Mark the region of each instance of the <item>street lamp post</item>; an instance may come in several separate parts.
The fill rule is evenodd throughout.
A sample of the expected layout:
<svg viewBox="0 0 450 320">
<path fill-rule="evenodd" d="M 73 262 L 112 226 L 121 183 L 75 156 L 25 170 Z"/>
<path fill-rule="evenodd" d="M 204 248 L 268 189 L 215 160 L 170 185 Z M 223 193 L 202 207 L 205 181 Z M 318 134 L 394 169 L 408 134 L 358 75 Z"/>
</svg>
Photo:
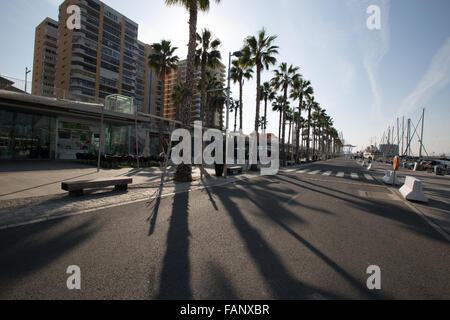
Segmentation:
<svg viewBox="0 0 450 320">
<path fill-rule="evenodd" d="M 27 69 L 29 68 L 27 67 L 26 67 L 25 74 L 25 86 L 24 90 L 26 94 L 27 92 L 27 80 L 28 74 L 32 71 Z"/>
<path fill-rule="evenodd" d="M 229 126 L 229 120 L 230 102 L 231 80 L 231 60 L 232 56 L 234 56 L 238 58 L 243 56 L 243 54 L 241 51 L 237 51 L 233 53 L 229 52 L 229 59 L 227 85 L 227 90 L 226 109 L 227 113 L 226 114 L 226 121 L 225 152 L 224 170 L 224 174 L 225 180 L 227 177 L 227 142 Z"/>
</svg>

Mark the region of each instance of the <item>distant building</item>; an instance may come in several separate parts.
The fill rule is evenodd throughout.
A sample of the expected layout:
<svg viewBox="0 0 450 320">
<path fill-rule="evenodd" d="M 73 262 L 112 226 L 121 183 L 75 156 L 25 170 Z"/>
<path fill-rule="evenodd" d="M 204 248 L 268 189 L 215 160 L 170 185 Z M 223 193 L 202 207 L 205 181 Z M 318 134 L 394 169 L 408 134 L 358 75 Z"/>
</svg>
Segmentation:
<svg viewBox="0 0 450 320">
<path fill-rule="evenodd" d="M 147 58 L 151 50 L 150 46 L 138 41 L 138 24 L 98 0 L 66 0 L 59 6 L 59 22 L 46 18 L 36 29 L 33 75 L 33 94 L 45 96 L 50 96 L 88 102 L 102 102 L 105 97 L 112 94 L 119 94 L 134 98 L 139 111 L 146 113 L 154 114 L 157 108 L 158 82 L 156 76 L 147 63 Z M 66 23 L 70 16 L 66 9 L 71 5 L 78 5 L 81 9 L 81 29 L 69 30 Z"/>
<path fill-rule="evenodd" d="M 33 67 L 32 95 L 37 95 L 51 97 L 55 97 L 55 80 L 57 57 L 58 22 L 49 18 L 47 18 L 36 27 L 35 34 L 34 56 Z"/>
</svg>

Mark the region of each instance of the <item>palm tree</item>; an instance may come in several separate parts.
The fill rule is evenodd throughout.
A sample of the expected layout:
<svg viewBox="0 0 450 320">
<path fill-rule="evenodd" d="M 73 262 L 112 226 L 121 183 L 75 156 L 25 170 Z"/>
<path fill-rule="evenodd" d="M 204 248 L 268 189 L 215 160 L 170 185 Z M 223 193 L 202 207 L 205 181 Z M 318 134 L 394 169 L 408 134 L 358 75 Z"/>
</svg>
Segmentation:
<svg viewBox="0 0 450 320">
<path fill-rule="evenodd" d="M 288 128 L 288 140 L 287 138 L 288 153 L 290 153 L 291 147 L 291 138 L 292 126 L 292 122 L 294 118 L 293 111 L 293 109 L 289 108 L 286 109 L 285 118 L 286 122 L 290 123 L 289 124 Z"/>
<path fill-rule="evenodd" d="M 171 41 L 163 40 L 159 43 L 155 43 L 151 45 L 151 53 L 148 58 L 149 67 L 153 69 L 158 75 L 161 80 L 162 84 L 162 89 L 161 93 L 162 99 L 162 104 L 160 108 L 159 116 L 162 118 L 164 116 L 165 98 L 165 78 L 167 74 L 174 70 L 178 68 L 179 57 L 173 54 L 179 48 L 175 47 L 172 47 Z M 160 152 L 163 152 L 163 147 L 162 143 L 163 135 L 163 121 L 161 120 L 159 122 L 159 146 Z"/>
<path fill-rule="evenodd" d="M 239 83 L 239 103 L 240 109 L 239 107 L 240 117 L 240 132 L 243 128 L 243 117 L 242 113 L 243 101 L 243 87 L 245 79 L 250 80 L 253 76 L 253 71 L 242 59 L 238 59 L 233 61 L 230 75 L 234 83 Z"/>
<path fill-rule="evenodd" d="M 167 5 L 180 5 L 186 8 L 189 12 L 189 38 L 187 62 L 186 85 L 186 92 L 185 101 L 183 104 L 184 108 L 182 108 L 182 120 L 185 125 L 190 125 L 192 109 L 192 102 L 194 93 L 195 81 L 195 63 L 196 49 L 197 31 L 198 11 L 208 11 L 210 7 L 210 0 L 165 0 Z M 220 0 L 215 0 L 216 4 L 220 2 Z"/>
<path fill-rule="evenodd" d="M 283 160 L 285 160 L 285 116 L 287 108 L 288 90 L 293 83 L 298 80 L 300 76 L 297 72 L 298 72 L 299 68 L 292 65 L 288 66 L 287 63 L 282 63 L 278 69 L 274 70 L 275 77 L 272 79 L 272 83 L 273 87 L 277 90 L 281 89 L 283 93 L 283 108 L 282 133 L 281 131 L 282 137 L 282 146 Z"/>
<path fill-rule="evenodd" d="M 186 76 L 186 94 L 184 98 L 183 108 L 181 110 L 181 118 L 184 125 L 189 126 L 191 123 L 192 107 L 195 83 L 195 66 L 197 30 L 198 11 L 208 11 L 210 6 L 210 0 L 165 0 L 167 5 L 180 5 L 186 8 L 189 12 L 189 37 Z M 192 181 L 192 167 L 184 164 L 178 166 L 175 176 L 175 180 L 184 181 Z M 215 0 L 216 4 L 220 2 L 220 0 Z"/>
<path fill-rule="evenodd" d="M 319 115 L 318 110 L 314 111 L 311 117 L 312 133 L 313 134 L 312 141 L 312 157 L 313 161 L 315 160 L 316 146 L 316 137 L 318 134 L 317 125 L 318 127 Z"/>
<path fill-rule="evenodd" d="M 318 108 L 316 118 L 317 122 L 318 138 L 318 150 L 319 154 L 322 154 L 324 150 L 324 131 L 327 120 L 327 117 L 326 110 L 321 108 Z"/>
<path fill-rule="evenodd" d="M 284 105 L 283 101 L 283 97 L 284 96 L 280 95 L 278 96 L 277 96 L 272 104 L 272 110 L 280 113 L 279 122 L 279 130 L 278 139 L 281 139 L 282 118 L 283 105 Z"/>
<path fill-rule="evenodd" d="M 235 117 L 234 122 L 234 132 L 237 132 L 237 115 L 240 108 L 239 109 L 239 104 L 240 104 L 239 100 L 231 99 L 230 102 L 230 112 L 234 112 L 235 115 L 233 116 Z"/>
<path fill-rule="evenodd" d="M 209 127 L 214 127 L 214 116 L 217 111 L 221 111 L 218 109 L 223 109 L 223 105 L 225 101 L 224 91 L 219 89 L 223 89 L 223 84 L 213 72 L 206 72 L 206 104 L 205 111 L 208 116 L 205 121 L 206 125 Z M 201 87 L 201 80 L 198 86 Z"/>
<path fill-rule="evenodd" d="M 205 121 L 205 115 L 207 104 L 207 90 L 206 86 L 207 78 L 207 68 L 211 68 L 214 69 L 220 65 L 221 55 L 220 51 L 218 49 L 222 42 L 218 39 L 212 39 L 212 33 L 208 29 L 204 29 L 201 35 L 197 33 L 197 40 L 199 47 L 196 53 L 196 62 L 197 66 L 201 65 L 201 84 L 200 88 L 201 96 L 201 117 L 202 121 Z"/>
<path fill-rule="evenodd" d="M 255 38 L 255 36 L 251 36 L 246 39 L 243 50 L 244 55 L 243 60 L 247 62 L 250 66 L 256 67 L 256 74 L 257 78 L 256 87 L 257 90 L 256 99 L 255 131 L 258 132 L 259 126 L 261 93 L 261 73 L 264 69 L 268 70 L 271 65 L 275 65 L 277 60 L 274 55 L 278 54 L 278 46 L 272 45 L 278 36 L 270 36 L 266 35 L 266 30 L 263 28 Z"/>
<path fill-rule="evenodd" d="M 172 102 L 174 103 L 177 108 L 180 107 L 184 99 L 185 95 L 185 84 L 181 82 L 179 82 L 173 87 L 171 97 Z"/>
<path fill-rule="evenodd" d="M 309 162 L 310 158 L 310 145 L 311 129 L 311 125 L 312 125 L 311 121 L 312 119 L 311 114 L 312 110 L 318 108 L 318 104 L 315 100 L 314 96 L 313 95 L 309 95 L 311 96 L 307 97 L 308 104 L 307 108 L 308 112 L 308 119 L 307 121 L 308 125 L 307 138 L 307 148 L 306 152 L 307 156 L 307 162 Z"/>
<path fill-rule="evenodd" d="M 276 97 L 276 93 L 273 89 L 273 88 L 269 82 L 264 82 L 261 88 L 261 100 L 264 100 L 265 104 L 264 115 L 264 122 L 262 126 L 261 125 L 261 129 L 265 131 L 267 128 L 267 111 L 268 101 L 273 101 Z"/>
<path fill-rule="evenodd" d="M 313 89 L 310 82 L 299 77 L 293 84 L 291 91 L 290 98 L 294 100 L 298 100 L 299 104 L 296 119 L 295 119 L 298 129 L 296 133 L 297 134 L 296 139 L 296 157 L 295 161 L 298 162 L 299 160 L 300 138 L 299 139 L 301 113 L 306 107 L 303 101 L 313 94 Z"/>
</svg>

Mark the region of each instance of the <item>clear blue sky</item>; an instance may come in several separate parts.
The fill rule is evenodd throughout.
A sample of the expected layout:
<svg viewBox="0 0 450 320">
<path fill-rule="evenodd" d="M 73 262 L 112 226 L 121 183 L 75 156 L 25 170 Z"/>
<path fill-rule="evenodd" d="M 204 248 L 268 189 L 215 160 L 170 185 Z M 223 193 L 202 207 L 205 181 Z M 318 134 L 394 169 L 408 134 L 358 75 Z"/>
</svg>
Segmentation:
<svg viewBox="0 0 450 320">
<path fill-rule="evenodd" d="M 346 142 L 362 147 L 368 145 L 376 136 L 378 143 L 389 125 L 394 125 L 397 116 L 411 117 L 416 125 L 420 117 L 422 107 L 427 107 L 424 142 L 429 154 L 450 153 L 450 15 L 450 0 L 281 0 L 277 1 L 259 0 L 222 0 L 221 4 L 212 6 L 210 12 L 199 17 L 199 28 L 207 27 L 222 40 L 222 53 L 225 57 L 229 51 L 240 49 L 246 36 L 254 34 L 264 26 L 269 33 L 278 35 L 277 43 L 280 47 L 279 62 L 287 62 L 300 66 L 302 75 L 311 81 L 315 89 L 315 97 L 334 119 L 336 128 L 343 131 Z M 57 20 L 59 0 L 0 0 L 0 39 L 2 43 L 0 54 L 0 74 L 23 79 L 25 66 L 32 67 L 35 26 L 48 16 Z M 163 0 L 105 0 L 104 2 L 138 23 L 140 40 L 149 43 L 170 38 L 179 49 L 178 54 L 182 57 L 186 56 L 188 35 L 187 30 L 188 15 L 185 10 L 175 7 L 166 7 Z M 251 81 L 244 87 L 244 131 L 250 132 L 253 126 L 255 110 L 255 81 Z M 380 5 L 382 22 L 381 30 L 369 30 L 366 26 L 367 15 L 366 10 L 372 4 Z M 278 133 L 278 115 L 274 113 L 270 115 L 269 132 Z M 270 80 L 272 72 L 265 72 L 262 80 Z M 416 138 L 412 150 L 418 152 Z M 239 91 L 234 87 L 235 98 Z"/>
</svg>

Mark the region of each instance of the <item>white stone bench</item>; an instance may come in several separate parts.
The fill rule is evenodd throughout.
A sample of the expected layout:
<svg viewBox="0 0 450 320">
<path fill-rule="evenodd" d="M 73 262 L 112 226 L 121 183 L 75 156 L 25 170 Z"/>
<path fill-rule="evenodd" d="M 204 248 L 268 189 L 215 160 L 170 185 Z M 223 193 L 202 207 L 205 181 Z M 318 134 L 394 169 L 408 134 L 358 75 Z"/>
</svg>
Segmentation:
<svg viewBox="0 0 450 320">
<path fill-rule="evenodd" d="M 128 189 L 128 185 L 133 183 L 133 179 L 129 178 L 112 178 L 110 179 L 103 179 L 84 181 L 62 182 L 61 186 L 62 190 L 69 191 L 69 195 L 74 196 L 79 196 L 83 195 L 84 189 L 104 188 L 111 186 L 115 186 L 115 190 L 120 191 L 125 191 Z"/>
<path fill-rule="evenodd" d="M 394 185 L 398 185 L 400 184 L 398 180 L 397 176 L 393 170 L 388 170 L 386 174 L 382 179 L 382 180 L 385 184 Z"/>
<path fill-rule="evenodd" d="M 428 198 L 425 195 L 423 191 L 422 181 L 418 179 L 413 177 L 407 176 L 405 182 L 405 184 L 401 187 L 400 192 L 405 199 L 413 201 L 424 202 L 428 202 Z"/>
</svg>

